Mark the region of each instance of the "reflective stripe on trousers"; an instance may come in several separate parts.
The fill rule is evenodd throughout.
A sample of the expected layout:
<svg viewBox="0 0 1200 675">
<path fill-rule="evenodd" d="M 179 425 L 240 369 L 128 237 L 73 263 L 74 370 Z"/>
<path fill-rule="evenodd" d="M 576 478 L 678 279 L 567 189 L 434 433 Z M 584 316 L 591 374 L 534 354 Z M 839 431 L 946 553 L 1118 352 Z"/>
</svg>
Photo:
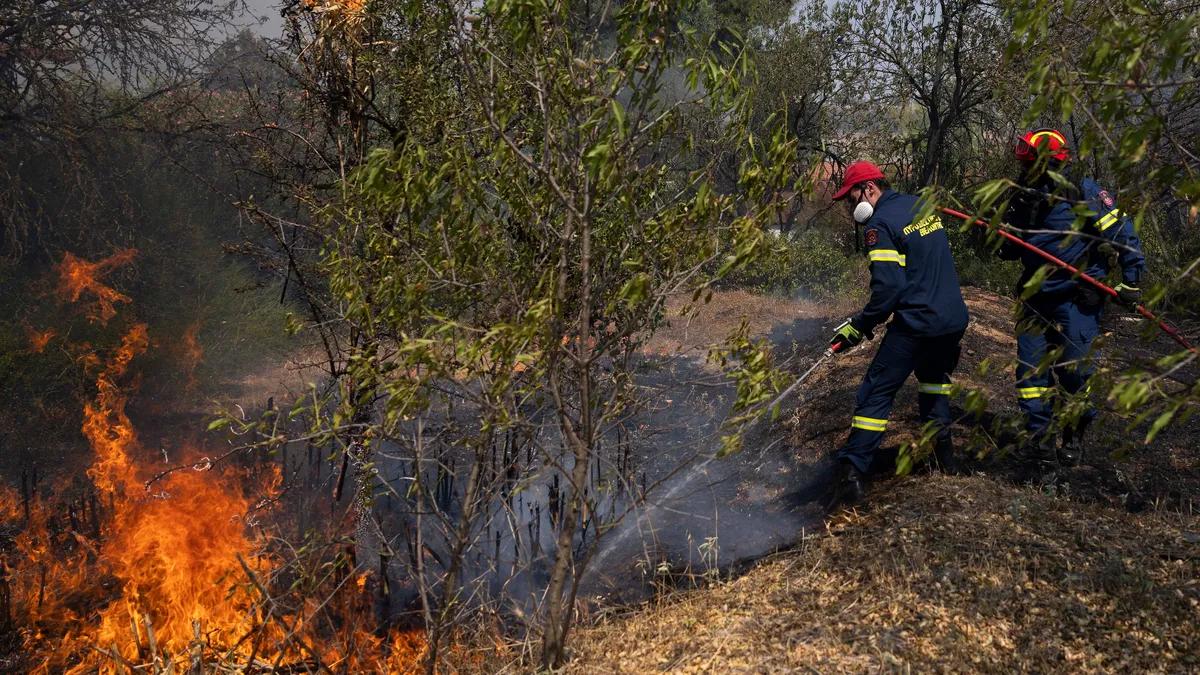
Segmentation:
<svg viewBox="0 0 1200 675">
<path fill-rule="evenodd" d="M 1079 303 L 1074 291 L 1049 295 L 1036 295 L 1023 305 L 1021 317 L 1017 325 L 1017 341 L 1018 361 L 1016 369 L 1018 402 L 1026 417 L 1026 430 L 1035 438 L 1045 434 L 1054 414 L 1055 400 L 1061 395 L 1088 394 L 1087 381 L 1095 369 L 1089 360 L 1092 343 L 1098 333 L 1104 303 L 1086 305 Z M 1039 369 L 1039 365 L 1050 352 L 1062 347 L 1062 354 L 1050 368 Z M 1090 408 L 1082 415 L 1086 420 L 1095 417 L 1095 410 Z"/>
<path fill-rule="evenodd" d="M 918 380 L 918 403 L 922 424 L 935 420 L 948 432 L 950 413 L 951 375 L 957 364 L 962 332 L 933 338 L 906 335 L 894 330 L 888 330 L 870 366 L 856 397 L 856 408 L 851 423 L 850 435 L 845 445 L 834 454 L 837 459 L 852 462 L 860 471 L 867 472 L 883 439 L 895 396 L 908 377 L 915 372 Z"/>
</svg>

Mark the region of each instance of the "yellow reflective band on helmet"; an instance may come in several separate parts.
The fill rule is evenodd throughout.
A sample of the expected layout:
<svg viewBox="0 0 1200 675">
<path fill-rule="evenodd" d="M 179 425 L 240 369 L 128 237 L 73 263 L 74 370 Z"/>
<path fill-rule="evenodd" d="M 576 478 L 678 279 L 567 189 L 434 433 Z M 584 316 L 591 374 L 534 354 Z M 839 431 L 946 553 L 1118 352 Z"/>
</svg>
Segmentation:
<svg viewBox="0 0 1200 675">
<path fill-rule="evenodd" d="M 1033 399 L 1042 397 L 1051 389 L 1047 387 L 1026 387 L 1017 389 L 1019 399 Z"/>
<path fill-rule="evenodd" d="M 951 393 L 952 384 L 946 383 L 919 383 L 918 392 L 924 394 L 947 395 Z"/>
<path fill-rule="evenodd" d="M 1099 219 L 1097 226 L 1100 231 L 1105 231 L 1118 223 L 1124 214 L 1119 209 L 1114 209 Z"/>
<path fill-rule="evenodd" d="M 1066 144 L 1066 139 L 1058 132 L 1051 130 L 1045 130 L 1034 134 L 1031 138 L 1029 142 L 1031 146 L 1036 147 L 1040 139 L 1044 137 L 1049 137 L 1054 139 L 1065 146 Z"/>
<path fill-rule="evenodd" d="M 856 428 L 871 431 L 885 431 L 888 421 L 887 419 L 879 419 L 857 416 L 853 416 L 852 428 Z"/>
<path fill-rule="evenodd" d="M 881 249 L 868 251 L 868 257 L 871 262 L 892 262 L 897 263 L 903 267 L 906 265 L 906 256 L 902 255 L 897 250 L 886 250 Z"/>
</svg>

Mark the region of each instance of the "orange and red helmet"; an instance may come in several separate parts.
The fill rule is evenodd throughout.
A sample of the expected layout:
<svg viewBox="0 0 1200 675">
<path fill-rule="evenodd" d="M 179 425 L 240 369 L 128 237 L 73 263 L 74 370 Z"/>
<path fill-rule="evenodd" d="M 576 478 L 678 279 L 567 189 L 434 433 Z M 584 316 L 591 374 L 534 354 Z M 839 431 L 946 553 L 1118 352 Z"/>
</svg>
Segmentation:
<svg viewBox="0 0 1200 675">
<path fill-rule="evenodd" d="M 1065 136 L 1057 130 L 1048 128 L 1043 128 L 1028 132 L 1017 141 L 1014 150 L 1014 154 L 1019 161 L 1036 161 L 1039 156 L 1039 151 L 1042 146 L 1046 146 L 1047 157 L 1060 161 L 1067 161 L 1069 157 L 1068 146 Z"/>
</svg>

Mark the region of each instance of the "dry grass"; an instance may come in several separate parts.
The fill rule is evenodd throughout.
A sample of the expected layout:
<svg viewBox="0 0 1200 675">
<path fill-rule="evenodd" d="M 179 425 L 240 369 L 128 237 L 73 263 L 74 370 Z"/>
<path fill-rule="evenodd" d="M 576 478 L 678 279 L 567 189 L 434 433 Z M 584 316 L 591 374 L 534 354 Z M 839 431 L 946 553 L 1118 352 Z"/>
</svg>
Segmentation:
<svg viewBox="0 0 1200 675">
<path fill-rule="evenodd" d="M 1200 521 L 1190 508 L 1200 485 L 1200 456 L 1195 445 L 1200 422 L 1166 431 L 1148 451 L 1117 464 L 1104 457 L 1104 443 L 1085 465 L 1062 474 L 1056 498 L 1018 484 L 1010 460 L 973 462 L 973 468 L 988 474 L 965 478 L 906 478 L 873 486 L 867 508 L 835 516 L 792 551 L 769 558 L 743 576 L 702 591 L 678 595 L 573 633 L 570 673 L 983 672 L 1059 672 L 1063 673 L 1200 672 Z M 703 355 L 746 316 L 753 336 L 765 336 L 784 323 L 832 324 L 856 309 L 735 292 L 719 292 L 690 320 L 676 317 L 682 302 L 672 303 L 672 324 L 656 333 L 647 351 Z M 860 379 L 875 351 L 876 340 L 819 370 L 793 404 L 804 403 L 779 422 L 790 452 L 801 462 L 815 462 L 844 439 Z M 964 288 L 973 317 L 956 382 L 986 391 L 996 414 L 1016 411 L 1012 367 L 994 368 L 1016 356 L 1010 299 Z M 900 392 L 886 442 L 891 448 L 912 439 L 919 424 L 912 381 Z M 279 383 L 304 375 L 281 367 L 246 379 L 255 400 L 280 392 Z M 490 660 L 465 672 L 528 672 L 535 645 L 509 645 L 514 655 L 504 667 Z M 1135 328 L 1109 320 L 1108 334 L 1120 347 L 1135 347 Z M 1138 514 L 1124 512 L 1128 494 L 1161 508 Z M 955 425 L 959 440 L 965 438 L 973 420 L 963 418 Z M 1108 434 L 1128 436 L 1119 421 L 1109 425 Z M 818 337 L 803 349 L 818 353 L 824 342 Z M 984 358 L 994 366 L 985 373 L 977 371 Z M 1147 352 L 1169 348 L 1156 343 Z"/>
<path fill-rule="evenodd" d="M 237 404 L 249 409 L 264 406 L 268 399 L 274 398 L 277 405 L 288 406 L 299 397 L 308 394 L 311 383 L 319 386 L 327 377 L 327 365 L 323 351 L 316 346 L 310 345 L 297 349 L 287 355 L 264 359 L 254 368 L 240 373 L 230 373 L 226 379 L 213 389 L 219 393 L 205 400 L 198 412 L 211 413 L 213 409 L 229 408 Z"/>
<path fill-rule="evenodd" d="M 836 515 L 793 550 L 765 561 L 742 577 L 707 590 L 684 594 L 577 632 L 571 673 L 1092 672 L 1200 672 L 1200 533 L 1200 520 L 1192 507 L 1200 480 L 1200 457 L 1195 440 L 1200 422 L 1171 428 L 1145 450 L 1117 463 L 1105 455 L 1133 437 L 1120 419 L 1103 424 L 1085 466 L 1061 472 L 1055 485 L 1038 486 L 1059 495 L 1052 497 L 1024 484 L 1012 457 L 970 462 L 981 474 L 967 478 L 921 477 L 885 481 L 872 487 L 867 508 Z M 860 379 L 875 351 L 875 343 L 856 350 L 817 372 L 780 425 L 787 435 L 787 447 L 801 462 L 816 462 L 844 440 Z M 1007 415 L 1017 411 L 1012 361 L 1016 352 L 1010 299 L 964 288 L 972 317 L 956 382 L 987 392 L 992 413 Z M 899 393 L 885 445 L 893 448 L 913 438 L 920 425 L 912 381 Z M 1171 348 L 1168 343 L 1138 344 L 1135 326 L 1126 325 L 1112 309 L 1104 330 L 1114 347 L 1155 356 Z M 832 320 L 846 311 L 797 303 L 795 317 Z M 752 301 L 730 297 L 711 319 Z M 974 420 L 960 417 L 955 431 L 961 443 Z M 987 358 L 993 366 L 982 373 L 978 367 Z M 768 313 L 763 323 L 785 319 Z"/>
<path fill-rule="evenodd" d="M 788 325 L 798 320 L 816 320 L 843 313 L 848 316 L 856 309 L 849 305 L 839 308 L 805 299 L 790 299 L 738 290 L 714 292 L 710 301 L 697 307 L 695 316 L 681 317 L 680 312 L 690 298 L 676 298 L 668 303 L 668 323 L 656 331 L 645 348 L 652 353 L 666 353 L 679 352 L 703 357 L 711 346 L 721 344 L 743 319 L 749 321 L 750 336 L 754 338 L 763 337 L 779 326 Z"/>
<path fill-rule="evenodd" d="M 793 552 L 779 555 L 738 580 L 577 633 L 571 673 L 976 672 L 1194 672 L 1200 659 L 1200 584 L 1197 580 L 1196 518 L 1174 514 L 1133 516 L 1095 506 L 1082 506 L 982 477 L 899 480 L 873 493 L 871 506 L 861 512 L 839 514 Z"/>
</svg>

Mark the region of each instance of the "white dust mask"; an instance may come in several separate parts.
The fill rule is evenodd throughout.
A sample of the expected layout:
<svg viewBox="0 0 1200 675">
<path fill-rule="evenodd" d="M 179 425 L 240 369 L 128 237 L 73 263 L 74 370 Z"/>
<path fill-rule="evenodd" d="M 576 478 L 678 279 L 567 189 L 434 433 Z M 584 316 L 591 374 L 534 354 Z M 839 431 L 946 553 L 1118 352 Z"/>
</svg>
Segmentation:
<svg viewBox="0 0 1200 675">
<path fill-rule="evenodd" d="M 863 201 L 856 206 L 853 212 L 853 219 L 860 224 L 866 223 L 872 216 L 874 211 L 872 206 L 869 202 Z"/>
</svg>

